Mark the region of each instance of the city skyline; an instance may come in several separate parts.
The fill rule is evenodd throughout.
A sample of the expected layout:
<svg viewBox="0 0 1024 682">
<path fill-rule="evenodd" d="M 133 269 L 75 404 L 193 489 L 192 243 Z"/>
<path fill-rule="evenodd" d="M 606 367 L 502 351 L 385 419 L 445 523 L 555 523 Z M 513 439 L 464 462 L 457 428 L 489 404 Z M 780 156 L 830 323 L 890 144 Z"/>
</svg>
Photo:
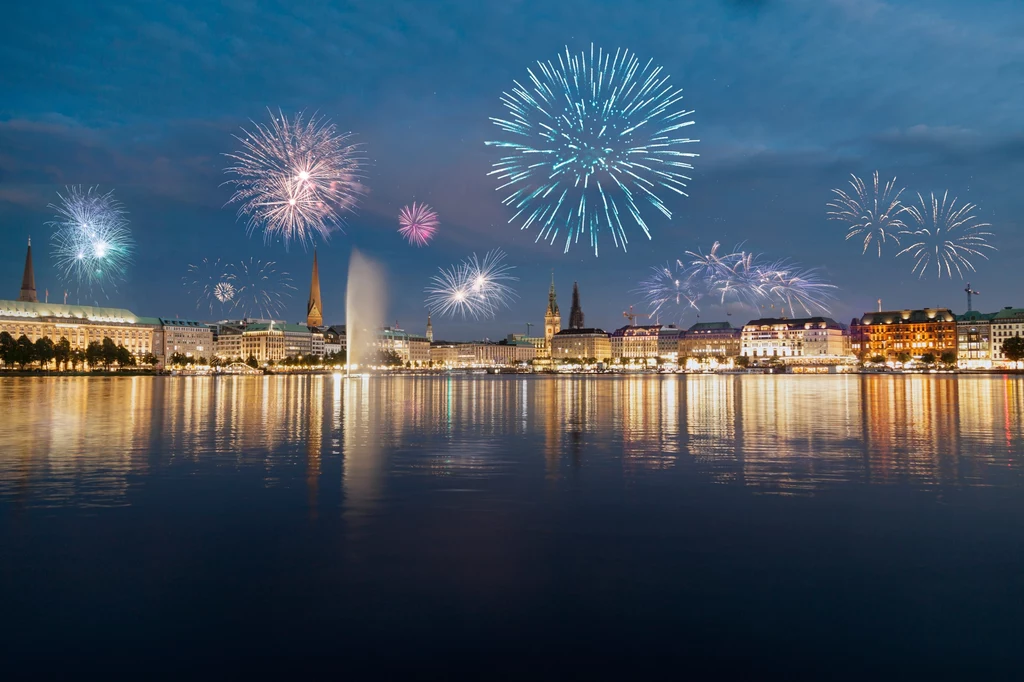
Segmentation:
<svg viewBox="0 0 1024 682">
<path fill-rule="evenodd" d="M 908 262 L 864 258 L 825 212 L 831 189 L 876 171 L 924 194 L 945 191 L 978 205 L 999 249 L 969 277 L 987 311 L 1015 304 L 1013 263 L 1021 256 L 1020 220 L 1024 202 L 1012 183 L 1024 160 L 1020 126 L 1013 113 L 1021 106 L 1024 56 L 1010 26 L 992 7 L 969 11 L 957 3 L 854 4 L 834 2 L 719 2 L 693 8 L 664 4 L 619 23 L 612 3 L 567 4 L 551 10 L 554 22 L 537 24 L 522 9 L 477 9 L 465 1 L 401 10 L 404 28 L 370 38 L 359 26 L 391 24 L 388 8 L 359 8 L 333 22 L 301 9 L 226 12 L 208 17 L 194 4 L 171 13 L 155 8 L 125 10 L 68 8 L 52 31 L 75 34 L 75 53 L 49 49 L 46 34 L 28 29 L 8 36 L 0 50 L 15 66 L 0 119 L 0 225 L 0 271 L 16 271 L 26 237 L 34 236 L 39 290 L 64 295 L 49 253 L 48 206 L 68 184 L 113 189 L 127 210 L 137 248 L 127 283 L 98 303 L 185 318 L 205 317 L 179 284 L 189 264 L 204 258 L 274 260 L 298 282 L 304 280 L 312 250 L 249 238 L 228 202 L 223 155 L 236 147 L 232 135 L 264 116 L 268 107 L 326 115 L 366 147 L 369 193 L 342 233 L 318 247 L 326 321 L 341 321 L 349 252 L 356 246 L 385 267 L 390 287 L 385 318 L 421 328 L 423 287 L 436 268 L 492 248 L 503 248 L 520 279 L 518 301 L 492 321 L 433 320 L 439 335 L 460 338 L 498 337 L 541 320 L 546 274 L 554 267 L 561 292 L 577 280 L 588 297 L 590 324 L 613 328 L 629 306 L 642 304 L 635 287 L 650 267 L 720 240 L 819 269 L 839 289 L 830 316 L 842 322 L 874 309 L 880 297 L 886 309 L 961 306 L 961 280 L 919 281 Z M 535 232 L 519 230 L 486 173 L 496 158 L 482 144 L 494 136 L 488 118 L 501 115 L 500 93 L 539 59 L 591 45 L 628 48 L 664 66 L 694 114 L 693 136 L 700 139 L 688 197 L 671 199 L 672 220 L 657 220 L 650 241 L 633 235 L 626 253 L 607 248 L 597 260 L 584 247 L 563 256 L 561 247 L 534 243 Z M 410 247 L 398 232 L 400 209 L 414 201 L 427 202 L 440 216 L 436 237 L 426 248 Z M 108 42 L 89 27 L 100 20 L 109 31 L 125 25 L 163 26 L 146 40 L 128 43 L 116 69 L 97 62 Z M 316 60 L 282 47 L 303 30 L 319 37 Z M 194 75 L 205 67 L 243 76 L 213 87 Z M 301 290 L 285 301 L 284 320 L 305 319 Z M 763 37 L 783 29 L 795 39 L 787 51 Z M 262 36 L 260 25 L 283 21 L 288 27 L 279 39 Z M 497 41 L 451 40 L 451 35 L 489 35 Z M 340 71 L 350 88 L 324 87 Z M 45 50 L 49 62 L 43 69 L 27 68 Z M 726 319 L 725 311 L 706 310 L 699 319 Z M 437 58 L 412 65 L 423 48 Z M 29 20 L 40 9 L 26 6 L 17 11 Z"/>
</svg>

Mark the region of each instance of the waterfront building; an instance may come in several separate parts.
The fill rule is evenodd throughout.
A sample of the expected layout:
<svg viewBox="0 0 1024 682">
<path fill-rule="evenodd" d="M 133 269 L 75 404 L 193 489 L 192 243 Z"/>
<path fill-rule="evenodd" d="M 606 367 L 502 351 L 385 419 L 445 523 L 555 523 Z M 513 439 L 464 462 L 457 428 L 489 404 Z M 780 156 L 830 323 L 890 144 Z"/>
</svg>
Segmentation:
<svg viewBox="0 0 1024 682">
<path fill-rule="evenodd" d="M 178 353 L 190 358 L 212 358 L 215 354 L 215 348 L 213 338 L 214 334 L 210 327 L 204 323 L 196 321 L 160 318 L 159 322 L 163 332 L 163 347 L 158 355 L 162 355 L 166 363 L 173 354 Z"/>
<path fill-rule="evenodd" d="M 324 356 L 340 353 L 346 349 L 345 344 L 346 336 L 343 325 L 338 327 L 324 327 L 321 332 L 323 336 L 324 344 Z M 339 334 L 338 328 L 341 330 Z"/>
<path fill-rule="evenodd" d="M 854 354 L 863 359 L 880 356 L 889 361 L 894 360 L 902 353 L 917 358 L 928 352 L 937 356 L 946 351 L 958 351 L 956 318 L 948 308 L 927 308 L 917 310 L 884 311 L 875 313 L 867 313 L 859 319 L 854 319 L 851 329 L 851 339 Z"/>
<path fill-rule="evenodd" d="M 6 332 L 16 339 L 23 335 L 33 342 L 46 336 L 56 343 L 66 337 L 74 350 L 85 350 L 91 342 L 102 342 L 104 338 L 109 338 L 116 344 L 123 345 L 138 358 L 150 353 L 160 357 L 163 353 L 163 337 L 160 319 L 140 317 L 125 309 L 22 301 L 0 300 L 0 332 Z"/>
<path fill-rule="evenodd" d="M 684 332 L 675 325 L 662 326 L 658 334 L 658 357 L 664 361 L 672 363 L 677 363 L 679 359 L 679 342 L 682 337 Z"/>
<path fill-rule="evenodd" d="M 705 322 L 692 324 L 678 339 L 678 355 L 679 359 L 690 358 L 700 360 L 719 357 L 733 357 L 741 354 L 741 338 L 742 330 L 734 327 L 728 322 Z"/>
<path fill-rule="evenodd" d="M 252 357 L 261 364 L 275 363 L 281 360 L 286 356 L 284 331 L 279 324 L 273 322 L 248 324 L 241 334 L 241 352 L 239 356 L 245 359 Z"/>
<path fill-rule="evenodd" d="M 552 337 L 551 350 L 551 357 L 555 360 L 565 360 L 569 359 L 584 360 L 592 358 L 600 362 L 606 361 L 613 357 L 609 334 L 602 329 L 594 328 L 571 328 L 559 332 Z"/>
<path fill-rule="evenodd" d="M 809 317 L 805 318 L 762 318 L 748 322 L 742 329 L 740 339 L 740 354 L 745 357 L 813 360 L 817 362 L 841 362 L 849 359 L 851 350 L 849 333 L 842 325 L 827 317 Z"/>
<path fill-rule="evenodd" d="M 610 348 L 613 359 L 620 359 L 624 362 L 656 360 L 659 356 L 659 345 L 658 341 L 661 325 L 646 325 L 640 326 L 630 325 L 615 330 L 610 337 Z"/>
<path fill-rule="evenodd" d="M 1024 308 L 1015 308 L 1007 306 L 994 314 L 991 321 L 991 355 L 994 365 L 1001 367 L 1010 367 L 1013 363 L 1006 359 L 1002 351 L 1002 345 L 1007 339 L 1017 336 L 1024 336 Z"/>
<path fill-rule="evenodd" d="M 557 304 L 554 279 L 554 275 L 552 272 L 552 279 L 549 291 L 549 300 L 544 319 L 545 331 L 544 337 L 545 341 L 545 352 L 550 358 L 551 348 L 551 340 L 561 329 L 561 318 L 559 309 Z"/>
<path fill-rule="evenodd" d="M 446 367 L 457 367 L 460 353 L 460 345 L 442 342 L 431 344 L 429 350 L 429 359 L 435 366 Z"/>
<path fill-rule="evenodd" d="M 971 310 L 962 315 L 956 316 L 957 336 L 957 350 L 958 366 L 965 369 L 986 369 L 991 367 L 993 358 L 992 352 L 993 348 L 991 330 L 994 313 L 981 313 Z"/>
<path fill-rule="evenodd" d="M 430 361 L 430 353 L 431 343 L 424 337 L 412 334 L 398 328 L 386 327 L 379 332 L 379 344 L 382 349 L 397 353 L 403 363 L 409 363 L 423 365 Z"/>
<path fill-rule="evenodd" d="M 311 329 L 319 329 L 323 324 L 323 311 L 318 271 L 317 251 L 314 250 L 310 292 L 307 304 L 307 313 L 306 326 Z"/>
<path fill-rule="evenodd" d="M 509 367 L 530 362 L 536 358 L 536 348 L 530 343 L 505 340 L 494 343 L 485 343 L 481 342 L 461 345 L 459 360 L 464 363 L 470 358 L 468 365 L 473 366 L 505 366 Z"/>
</svg>

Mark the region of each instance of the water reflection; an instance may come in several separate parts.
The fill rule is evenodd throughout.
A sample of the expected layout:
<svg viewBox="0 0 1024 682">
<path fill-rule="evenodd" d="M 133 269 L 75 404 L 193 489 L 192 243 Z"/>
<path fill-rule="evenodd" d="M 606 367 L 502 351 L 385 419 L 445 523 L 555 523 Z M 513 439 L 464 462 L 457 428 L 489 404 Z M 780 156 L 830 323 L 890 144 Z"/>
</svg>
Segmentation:
<svg viewBox="0 0 1024 682">
<path fill-rule="evenodd" d="M 376 379 L 326 376 L 85 379 L 0 379 L 0 402 L 6 409 L 0 428 L 0 498 L 17 506 L 131 505 L 152 482 L 168 477 L 254 475 L 264 487 L 303 488 L 311 519 L 336 499 L 353 527 L 410 486 L 441 491 L 482 490 L 523 500 L 539 485 L 558 486 L 568 479 L 584 485 L 641 479 L 670 485 L 680 477 L 783 494 L 809 493 L 847 484 L 938 486 L 1020 486 L 1024 437 L 1024 380 L 1014 377 L 911 376 L 399 377 Z"/>
</svg>

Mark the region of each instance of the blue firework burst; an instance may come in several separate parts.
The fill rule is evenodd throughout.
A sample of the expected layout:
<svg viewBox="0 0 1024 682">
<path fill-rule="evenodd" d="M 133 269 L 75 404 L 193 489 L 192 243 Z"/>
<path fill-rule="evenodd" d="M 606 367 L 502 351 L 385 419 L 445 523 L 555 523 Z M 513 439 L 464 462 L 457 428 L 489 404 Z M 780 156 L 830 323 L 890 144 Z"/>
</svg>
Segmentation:
<svg viewBox="0 0 1024 682">
<path fill-rule="evenodd" d="M 489 173 L 502 181 L 498 189 L 510 191 L 502 202 L 516 211 L 509 222 L 539 229 L 537 237 L 553 243 L 564 234 L 565 252 L 586 233 L 596 256 L 599 234 L 607 228 L 615 245 L 625 250 L 628 243 L 627 228 L 635 224 L 649 239 L 651 235 L 646 213 L 652 209 L 671 219 L 671 212 L 660 195 L 663 189 L 686 197 L 690 160 L 698 154 L 683 150 L 695 140 L 683 135 L 694 112 L 681 106 L 683 91 L 670 85 L 661 67 L 649 61 L 643 65 L 634 54 L 621 48 L 613 53 L 591 47 L 589 53 L 571 54 L 568 49 L 556 59 L 537 63 L 536 69 L 528 69 L 528 86 L 517 81 L 500 99 L 508 110 L 508 118 L 490 118 L 509 139 L 486 142 L 507 152 Z"/>
</svg>

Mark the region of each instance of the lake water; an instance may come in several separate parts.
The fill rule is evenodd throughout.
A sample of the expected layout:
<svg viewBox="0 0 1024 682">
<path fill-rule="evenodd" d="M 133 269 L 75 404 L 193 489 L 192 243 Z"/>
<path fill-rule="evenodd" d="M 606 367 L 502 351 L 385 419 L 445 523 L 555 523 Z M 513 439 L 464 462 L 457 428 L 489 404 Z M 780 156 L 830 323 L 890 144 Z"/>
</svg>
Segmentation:
<svg viewBox="0 0 1024 682">
<path fill-rule="evenodd" d="M 997 376 L 750 376 L 591 377 L 507 376 L 340 378 L 329 376 L 260 377 L 0 379 L 0 591 L 5 669 L 41 679 L 99 669 L 114 677 L 181 679 L 215 674 L 290 677 L 312 672 L 383 679 L 405 673 L 430 680 L 446 673 L 476 679 L 691 677 L 739 673 L 826 677 L 1020 677 L 1024 591 L 1024 378 Z"/>
</svg>

